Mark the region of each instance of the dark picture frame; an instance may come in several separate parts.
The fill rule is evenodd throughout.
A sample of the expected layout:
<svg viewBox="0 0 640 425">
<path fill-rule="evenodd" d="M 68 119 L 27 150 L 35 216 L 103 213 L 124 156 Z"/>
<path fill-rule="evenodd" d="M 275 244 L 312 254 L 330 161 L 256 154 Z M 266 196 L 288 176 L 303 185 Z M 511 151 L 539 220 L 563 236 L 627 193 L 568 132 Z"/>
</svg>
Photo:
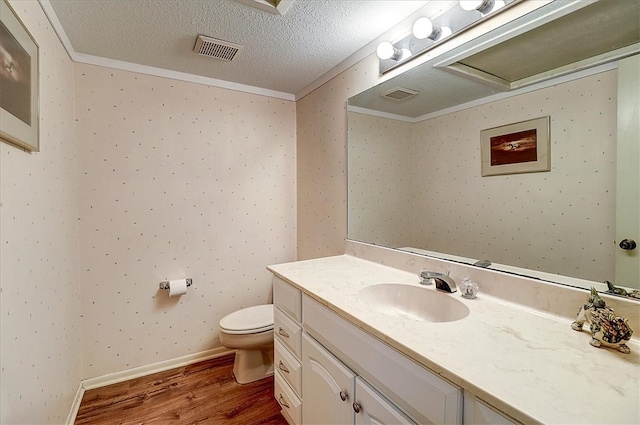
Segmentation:
<svg viewBox="0 0 640 425">
<path fill-rule="evenodd" d="M 22 148 L 28 151 L 36 152 L 40 150 L 39 139 L 39 47 L 31 35 L 6 0 L 0 0 L 0 140 Z"/>
<path fill-rule="evenodd" d="M 481 131 L 481 160 L 482 176 L 487 176 L 550 171 L 551 167 L 550 156 L 550 146 L 549 127 L 550 117 L 548 116 L 511 124 L 510 124 Z"/>
</svg>

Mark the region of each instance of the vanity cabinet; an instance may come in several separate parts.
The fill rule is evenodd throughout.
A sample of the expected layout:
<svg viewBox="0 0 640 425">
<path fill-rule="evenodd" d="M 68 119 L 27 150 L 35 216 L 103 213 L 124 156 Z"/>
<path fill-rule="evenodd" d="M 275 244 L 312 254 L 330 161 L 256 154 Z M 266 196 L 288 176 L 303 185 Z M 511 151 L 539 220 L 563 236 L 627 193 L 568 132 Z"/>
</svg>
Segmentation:
<svg viewBox="0 0 640 425">
<path fill-rule="evenodd" d="M 400 424 L 405 425 L 430 424 L 519 425 L 480 399 L 452 384 L 345 319 L 324 305 L 283 280 L 273 276 L 274 304 L 274 342 L 275 396 L 282 408 L 283 415 L 291 425 L 330 425 Z"/>
<path fill-rule="evenodd" d="M 365 424 L 370 423 L 417 424 L 462 424 L 462 390 L 458 388 L 344 319 L 320 303 L 274 275 L 274 330 L 275 396 L 282 407 L 283 414 L 291 425 L 308 424 Z M 354 402 L 360 413 L 354 412 Z"/>
<path fill-rule="evenodd" d="M 302 318 L 301 291 L 278 278 L 274 276 L 273 281 L 274 315 L 274 374 L 275 378 L 274 395 L 281 407 L 283 416 L 292 425 L 302 425 L 302 364 L 300 360 L 301 354 Z"/>
<path fill-rule="evenodd" d="M 367 425 L 379 424 L 416 425 L 416 423 L 407 417 L 388 400 L 307 334 L 303 334 L 302 340 L 303 364 L 303 391 L 306 395 L 306 401 L 303 411 L 303 424 L 308 425 L 323 425 L 327 424 L 342 425 Z"/>
<path fill-rule="evenodd" d="M 312 337 L 343 363 L 348 368 L 367 382 L 414 422 L 422 424 L 462 424 L 462 390 L 446 381 L 409 358 L 346 320 L 309 296 L 303 295 L 302 309 L 304 334 Z M 303 359 L 303 394 L 305 394 L 304 378 L 306 373 Z"/>
</svg>

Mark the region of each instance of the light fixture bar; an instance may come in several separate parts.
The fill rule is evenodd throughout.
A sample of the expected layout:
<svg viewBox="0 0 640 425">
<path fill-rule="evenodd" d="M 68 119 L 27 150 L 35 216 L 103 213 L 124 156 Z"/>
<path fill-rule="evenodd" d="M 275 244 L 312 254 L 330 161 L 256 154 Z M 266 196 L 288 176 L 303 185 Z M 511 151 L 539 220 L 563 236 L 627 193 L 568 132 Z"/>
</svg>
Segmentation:
<svg viewBox="0 0 640 425">
<path fill-rule="evenodd" d="M 394 43 L 388 41 L 381 43 L 378 47 L 377 53 L 380 60 L 380 75 L 384 74 L 411 59 L 426 52 L 450 36 L 462 32 L 486 19 L 490 14 L 494 14 L 497 10 L 505 8 L 524 0 L 460 0 L 458 4 L 446 11 L 441 15 L 435 18 L 421 17 L 414 22 L 412 34 L 409 35 Z"/>
</svg>

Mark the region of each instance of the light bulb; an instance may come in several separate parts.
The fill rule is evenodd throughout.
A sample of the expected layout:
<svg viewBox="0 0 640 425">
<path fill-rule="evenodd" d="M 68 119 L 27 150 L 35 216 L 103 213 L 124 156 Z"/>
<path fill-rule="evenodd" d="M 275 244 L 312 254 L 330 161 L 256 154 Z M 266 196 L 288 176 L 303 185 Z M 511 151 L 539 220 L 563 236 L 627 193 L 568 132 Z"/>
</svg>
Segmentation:
<svg viewBox="0 0 640 425">
<path fill-rule="evenodd" d="M 415 21 L 412 32 L 414 37 L 418 39 L 422 39 L 429 38 L 435 42 L 452 35 L 452 30 L 448 27 L 438 27 L 434 25 L 432 21 L 429 18 L 423 17 Z"/>
<path fill-rule="evenodd" d="M 397 61 L 403 61 L 412 56 L 412 52 L 408 49 L 407 48 L 403 48 L 402 50 L 401 48 L 401 54 Z"/>
<path fill-rule="evenodd" d="M 394 55 L 397 58 L 399 55 L 397 51 L 391 43 L 386 41 L 379 44 L 377 48 L 377 56 L 382 60 L 394 59 Z"/>
<path fill-rule="evenodd" d="M 466 11 L 470 11 L 477 10 L 484 16 L 494 12 L 501 8 L 506 4 L 504 0 L 460 0 L 459 3 L 462 9 Z"/>
<path fill-rule="evenodd" d="M 443 39 L 453 34 L 451 28 L 447 27 L 441 27 L 441 32 L 439 37 L 437 38 L 439 39 Z"/>
<path fill-rule="evenodd" d="M 483 1 L 481 0 L 459 0 L 459 4 L 462 9 L 466 11 L 470 11 L 477 10 L 477 7 L 482 5 Z"/>
<path fill-rule="evenodd" d="M 414 23 L 412 32 L 415 38 L 420 39 L 430 38 L 433 33 L 435 28 L 432 21 L 426 17 L 421 17 Z"/>
</svg>

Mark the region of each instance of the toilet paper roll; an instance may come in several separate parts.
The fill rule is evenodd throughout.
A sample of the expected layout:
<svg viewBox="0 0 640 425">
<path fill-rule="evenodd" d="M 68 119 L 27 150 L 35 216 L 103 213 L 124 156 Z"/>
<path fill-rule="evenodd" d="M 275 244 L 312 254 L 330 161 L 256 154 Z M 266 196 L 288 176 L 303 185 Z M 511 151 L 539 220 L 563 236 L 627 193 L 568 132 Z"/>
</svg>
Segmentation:
<svg viewBox="0 0 640 425">
<path fill-rule="evenodd" d="M 178 280 L 173 280 L 169 281 L 169 297 L 184 295 L 182 294 L 186 294 L 187 290 L 187 280 L 185 279 L 176 279 Z"/>
</svg>

